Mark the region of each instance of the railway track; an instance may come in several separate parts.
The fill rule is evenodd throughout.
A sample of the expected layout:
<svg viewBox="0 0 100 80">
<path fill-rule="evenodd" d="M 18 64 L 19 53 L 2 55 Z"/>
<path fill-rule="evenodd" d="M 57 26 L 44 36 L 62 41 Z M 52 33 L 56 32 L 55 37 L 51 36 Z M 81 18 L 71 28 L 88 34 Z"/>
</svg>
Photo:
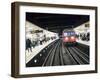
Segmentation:
<svg viewBox="0 0 100 80">
<path fill-rule="evenodd" d="M 72 47 L 67 47 L 62 43 L 64 42 L 59 41 L 57 46 L 55 46 L 54 50 L 49 54 L 51 55 L 47 57 L 50 58 L 47 60 L 47 58 L 45 61 L 47 61 L 44 66 L 46 65 L 47 66 L 52 66 L 67 65 L 76 65 L 80 64 L 78 65 L 85 64 L 89 64 L 89 55 L 88 57 L 87 53 L 82 52 L 81 50 L 74 46 Z M 51 62 L 50 64 L 47 64 L 46 63 L 48 63 L 48 62 L 48 60 L 49 60 L 49 62 Z"/>
<path fill-rule="evenodd" d="M 87 52 L 89 52 L 89 48 L 88 48 L 87 47 L 87 45 L 85 49 L 83 49 L 84 46 L 79 44 L 79 42 L 77 46 L 69 46 L 71 47 L 64 45 L 65 44 L 61 41 L 63 40 L 58 40 L 56 41 L 50 45 L 49 46 L 45 54 L 48 54 L 44 57 L 41 57 L 41 59 L 39 59 L 43 61 L 40 61 L 42 63 L 36 63 L 41 65 L 35 65 L 38 66 L 43 66 L 41 67 L 46 66 L 54 66 L 69 65 L 78 65 L 89 64 L 89 53 Z M 87 50 L 87 51 L 84 51 L 86 48 L 87 48 Z M 34 67 L 34 63 L 33 66 L 30 67 Z M 79 48 L 80 47 L 82 48 Z"/>
</svg>

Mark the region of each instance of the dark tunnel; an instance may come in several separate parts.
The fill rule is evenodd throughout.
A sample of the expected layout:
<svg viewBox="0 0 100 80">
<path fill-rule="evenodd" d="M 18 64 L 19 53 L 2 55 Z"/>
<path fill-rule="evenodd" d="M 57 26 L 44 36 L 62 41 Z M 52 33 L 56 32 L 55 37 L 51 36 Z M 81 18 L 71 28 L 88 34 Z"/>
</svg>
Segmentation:
<svg viewBox="0 0 100 80">
<path fill-rule="evenodd" d="M 26 12 L 26 20 L 36 25 L 49 31 L 55 32 L 60 34 L 58 35 L 61 35 L 63 30 L 65 29 L 74 28 L 88 21 L 89 21 L 89 15 L 80 15 L 66 14 L 58 14 L 44 13 L 32 13 Z"/>
</svg>

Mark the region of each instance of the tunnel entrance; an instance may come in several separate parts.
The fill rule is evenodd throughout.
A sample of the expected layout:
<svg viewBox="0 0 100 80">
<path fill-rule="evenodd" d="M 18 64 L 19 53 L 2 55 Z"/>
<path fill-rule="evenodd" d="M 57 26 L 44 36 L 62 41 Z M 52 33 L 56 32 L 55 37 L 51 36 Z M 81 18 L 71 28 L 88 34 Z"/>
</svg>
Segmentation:
<svg viewBox="0 0 100 80">
<path fill-rule="evenodd" d="M 59 33 L 57 34 L 61 35 L 63 30 L 66 29 L 75 28 L 80 25 L 84 23 L 89 21 L 89 15 L 80 15 L 66 14 L 57 14 L 43 13 L 31 13 L 27 12 L 26 15 L 26 20 L 40 27 L 49 31 Z"/>
</svg>

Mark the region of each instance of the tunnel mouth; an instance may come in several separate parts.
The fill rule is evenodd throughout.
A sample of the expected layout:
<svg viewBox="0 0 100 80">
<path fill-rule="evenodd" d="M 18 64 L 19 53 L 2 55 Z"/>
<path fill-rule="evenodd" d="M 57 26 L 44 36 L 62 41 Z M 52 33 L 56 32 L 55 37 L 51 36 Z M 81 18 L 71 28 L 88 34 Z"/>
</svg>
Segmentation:
<svg viewBox="0 0 100 80">
<path fill-rule="evenodd" d="M 49 13 L 37 13 L 33 12 L 35 13 L 31 12 L 26 12 L 26 20 L 40 27 L 49 31 L 55 32 L 60 34 L 58 35 L 61 35 L 63 30 L 66 29 L 75 28 L 80 25 L 84 23 L 89 21 L 90 20 L 90 16 L 88 15 L 81 15 L 75 14 L 77 15 L 73 14 L 59 14 L 55 13 L 57 14 Z"/>
</svg>

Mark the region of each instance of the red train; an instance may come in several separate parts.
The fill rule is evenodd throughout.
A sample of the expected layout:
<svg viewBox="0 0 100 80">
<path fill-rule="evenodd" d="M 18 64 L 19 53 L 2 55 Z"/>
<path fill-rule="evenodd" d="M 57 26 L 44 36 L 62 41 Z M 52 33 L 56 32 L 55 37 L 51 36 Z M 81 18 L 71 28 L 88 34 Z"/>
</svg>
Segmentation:
<svg viewBox="0 0 100 80">
<path fill-rule="evenodd" d="M 65 29 L 64 31 L 63 29 L 62 38 L 64 43 L 67 44 L 76 44 L 76 39 L 77 39 L 75 31 L 72 29 Z"/>
</svg>

